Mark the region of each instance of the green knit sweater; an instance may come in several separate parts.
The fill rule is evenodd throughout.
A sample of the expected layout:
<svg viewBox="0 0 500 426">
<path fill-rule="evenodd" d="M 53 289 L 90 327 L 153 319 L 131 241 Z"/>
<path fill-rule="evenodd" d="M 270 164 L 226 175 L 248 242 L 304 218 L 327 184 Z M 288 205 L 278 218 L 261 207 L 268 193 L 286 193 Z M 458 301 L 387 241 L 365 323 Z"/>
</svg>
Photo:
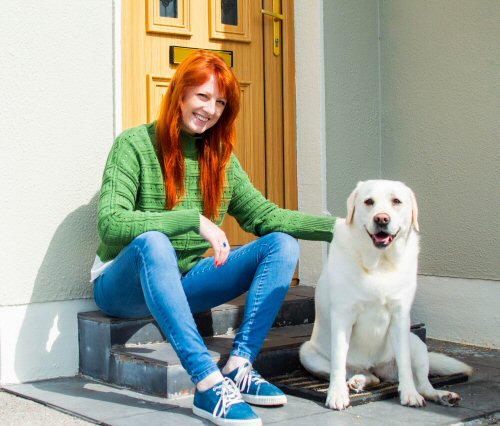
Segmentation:
<svg viewBox="0 0 500 426">
<path fill-rule="evenodd" d="M 180 270 L 183 274 L 193 267 L 211 245 L 199 235 L 200 215 L 204 212 L 199 182 L 200 173 L 197 157 L 196 138 L 182 133 L 186 166 L 185 181 L 185 195 L 172 210 L 165 210 L 166 199 L 164 182 L 156 148 L 155 124 L 151 123 L 126 130 L 114 142 L 105 167 L 99 201 L 98 216 L 98 230 L 100 241 L 97 253 L 103 262 L 111 260 L 138 235 L 148 231 L 159 231 L 168 236 L 176 251 Z M 317 216 L 280 208 L 269 201 L 254 187 L 234 154 L 226 170 L 227 185 L 225 186 L 218 225 L 221 224 L 226 213 L 232 215 L 244 230 L 258 236 L 277 231 L 287 233 L 297 238 L 331 242 L 336 218 L 329 216 Z"/>
</svg>

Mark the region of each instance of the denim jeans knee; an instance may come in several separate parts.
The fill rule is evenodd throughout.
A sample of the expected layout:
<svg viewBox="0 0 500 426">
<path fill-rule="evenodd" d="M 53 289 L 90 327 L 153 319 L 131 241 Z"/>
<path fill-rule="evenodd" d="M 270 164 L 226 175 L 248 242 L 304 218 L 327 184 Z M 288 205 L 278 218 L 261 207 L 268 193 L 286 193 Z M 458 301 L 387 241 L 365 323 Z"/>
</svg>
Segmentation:
<svg viewBox="0 0 500 426">
<path fill-rule="evenodd" d="M 273 253 L 273 258 L 279 263 L 279 267 L 292 274 L 295 272 L 300 253 L 298 241 L 293 237 L 285 233 L 277 232 L 268 234 L 266 237 L 269 238 L 270 253 Z M 282 280 L 275 280 L 272 285 L 280 285 L 288 288 L 292 281 Z"/>
<path fill-rule="evenodd" d="M 177 264 L 177 258 L 176 253 L 169 238 L 163 233 L 156 231 L 148 231 L 136 237 L 129 245 L 137 247 L 142 254 L 148 256 L 148 258 L 156 261 L 160 260 L 158 257 L 164 258 L 166 256 L 173 256 Z"/>
<path fill-rule="evenodd" d="M 297 262 L 299 258 L 300 250 L 298 240 L 288 234 L 280 232 L 274 232 L 269 235 L 278 246 L 278 250 L 283 260 L 284 261 L 289 263 L 295 268 Z"/>
</svg>

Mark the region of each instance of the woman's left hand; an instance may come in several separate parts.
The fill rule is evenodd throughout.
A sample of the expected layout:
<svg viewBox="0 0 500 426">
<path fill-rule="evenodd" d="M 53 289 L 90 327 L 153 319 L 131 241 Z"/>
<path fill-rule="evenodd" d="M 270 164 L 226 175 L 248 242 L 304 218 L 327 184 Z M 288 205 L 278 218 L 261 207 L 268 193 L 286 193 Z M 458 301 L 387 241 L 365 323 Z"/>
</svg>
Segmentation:
<svg viewBox="0 0 500 426">
<path fill-rule="evenodd" d="M 200 235 L 210 243 L 214 251 L 214 257 L 216 268 L 226 263 L 229 254 L 230 248 L 225 232 L 219 227 L 204 216 L 200 214 Z"/>
</svg>

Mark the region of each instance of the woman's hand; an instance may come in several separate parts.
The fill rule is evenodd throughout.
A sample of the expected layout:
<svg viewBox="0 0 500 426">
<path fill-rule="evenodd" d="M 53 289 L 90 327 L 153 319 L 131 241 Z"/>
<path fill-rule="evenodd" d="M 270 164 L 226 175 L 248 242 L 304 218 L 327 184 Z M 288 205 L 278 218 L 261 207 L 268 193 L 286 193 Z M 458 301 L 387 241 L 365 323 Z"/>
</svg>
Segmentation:
<svg viewBox="0 0 500 426">
<path fill-rule="evenodd" d="M 200 214 L 200 235 L 206 240 L 210 243 L 214 251 L 214 257 L 216 268 L 226 263 L 229 254 L 230 248 L 225 232 L 219 227 L 204 216 Z"/>
</svg>

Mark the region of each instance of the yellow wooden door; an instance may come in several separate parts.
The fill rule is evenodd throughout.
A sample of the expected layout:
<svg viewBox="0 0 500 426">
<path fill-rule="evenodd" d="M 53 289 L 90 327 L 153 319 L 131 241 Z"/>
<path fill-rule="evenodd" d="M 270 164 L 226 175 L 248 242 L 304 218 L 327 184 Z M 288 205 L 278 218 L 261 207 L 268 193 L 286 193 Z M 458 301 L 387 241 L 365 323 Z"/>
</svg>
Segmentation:
<svg viewBox="0 0 500 426">
<path fill-rule="evenodd" d="M 293 30 L 293 0 L 256 0 L 122 0 L 122 39 L 123 129 L 157 119 L 161 100 L 182 56 L 190 51 L 184 48 L 218 50 L 232 64 L 232 68 L 241 86 L 241 112 L 238 120 L 236 154 L 253 183 L 265 196 L 282 207 L 297 208 L 295 145 L 295 90 Z M 254 238 L 241 230 L 233 218 L 226 217 L 223 225 L 232 247 L 240 246 Z M 275 15 L 265 14 L 263 10 L 269 11 Z"/>
</svg>

